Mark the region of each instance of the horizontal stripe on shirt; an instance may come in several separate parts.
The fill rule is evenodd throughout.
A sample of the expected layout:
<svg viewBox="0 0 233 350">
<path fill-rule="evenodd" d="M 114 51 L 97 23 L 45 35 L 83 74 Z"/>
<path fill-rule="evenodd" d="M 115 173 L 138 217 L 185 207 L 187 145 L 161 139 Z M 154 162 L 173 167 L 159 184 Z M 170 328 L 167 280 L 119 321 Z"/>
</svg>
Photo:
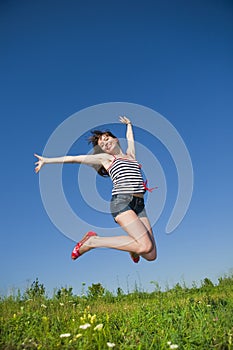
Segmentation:
<svg viewBox="0 0 233 350">
<path fill-rule="evenodd" d="M 143 179 L 140 166 L 137 160 L 132 159 L 120 158 L 115 158 L 112 163 L 108 169 L 108 171 L 113 183 L 112 195 L 119 194 L 126 194 L 143 193 L 145 192 L 145 188 L 143 184 Z"/>
</svg>

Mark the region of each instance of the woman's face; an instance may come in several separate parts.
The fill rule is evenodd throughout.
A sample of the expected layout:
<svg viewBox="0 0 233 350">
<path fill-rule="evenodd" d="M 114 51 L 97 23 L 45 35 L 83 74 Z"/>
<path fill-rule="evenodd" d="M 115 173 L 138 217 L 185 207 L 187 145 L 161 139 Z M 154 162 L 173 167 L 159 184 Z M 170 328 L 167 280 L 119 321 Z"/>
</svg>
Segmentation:
<svg viewBox="0 0 233 350">
<path fill-rule="evenodd" d="M 99 138 L 98 143 L 99 147 L 103 150 L 103 152 L 110 154 L 114 153 L 114 150 L 118 143 L 118 139 L 116 138 L 114 138 L 106 134 L 104 134 Z"/>
</svg>

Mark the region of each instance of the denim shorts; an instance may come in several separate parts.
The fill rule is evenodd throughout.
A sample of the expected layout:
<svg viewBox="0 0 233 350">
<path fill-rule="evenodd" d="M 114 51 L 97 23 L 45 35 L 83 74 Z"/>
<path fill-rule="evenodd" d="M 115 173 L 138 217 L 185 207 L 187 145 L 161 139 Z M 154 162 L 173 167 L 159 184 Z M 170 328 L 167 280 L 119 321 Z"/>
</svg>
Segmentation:
<svg viewBox="0 0 233 350">
<path fill-rule="evenodd" d="M 137 215 L 139 217 L 146 217 L 147 215 L 145 209 L 144 200 L 145 199 L 140 197 L 134 196 L 131 194 L 117 194 L 112 196 L 110 204 L 110 208 L 112 215 L 115 221 L 116 216 L 119 214 L 129 210 L 133 210 Z"/>
</svg>

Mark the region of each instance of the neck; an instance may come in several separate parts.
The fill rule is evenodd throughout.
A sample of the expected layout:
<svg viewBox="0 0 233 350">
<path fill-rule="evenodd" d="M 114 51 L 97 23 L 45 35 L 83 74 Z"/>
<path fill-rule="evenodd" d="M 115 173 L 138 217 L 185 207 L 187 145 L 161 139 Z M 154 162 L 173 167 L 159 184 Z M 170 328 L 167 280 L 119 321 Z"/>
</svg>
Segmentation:
<svg viewBox="0 0 233 350">
<path fill-rule="evenodd" d="M 124 156 L 124 154 L 121 149 L 120 147 L 116 147 L 113 152 L 113 155 L 118 156 Z"/>
<path fill-rule="evenodd" d="M 125 155 L 122 151 L 121 152 L 117 152 L 113 154 L 113 155 L 121 157 L 124 157 Z"/>
</svg>

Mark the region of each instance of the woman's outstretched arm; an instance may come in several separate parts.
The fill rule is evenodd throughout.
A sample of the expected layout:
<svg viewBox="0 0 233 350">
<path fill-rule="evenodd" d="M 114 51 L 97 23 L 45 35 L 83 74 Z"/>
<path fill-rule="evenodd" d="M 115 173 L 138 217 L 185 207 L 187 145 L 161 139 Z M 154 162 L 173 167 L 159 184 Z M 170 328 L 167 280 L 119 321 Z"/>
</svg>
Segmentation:
<svg viewBox="0 0 233 350">
<path fill-rule="evenodd" d="M 38 159 L 35 163 L 36 167 L 35 168 L 35 172 L 38 173 L 42 167 L 46 164 L 71 163 L 81 163 L 89 165 L 99 164 L 100 165 L 106 162 L 107 159 L 106 154 L 102 153 L 104 154 L 88 155 L 68 156 L 50 158 L 41 156 L 36 154 L 33 155 Z"/>
<path fill-rule="evenodd" d="M 120 118 L 120 122 L 127 125 L 126 136 L 126 137 L 128 144 L 127 151 L 126 153 L 132 157 L 134 158 L 136 157 L 135 152 L 135 147 L 133 131 L 132 126 L 130 119 L 125 116 L 121 116 Z"/>
</svg>

